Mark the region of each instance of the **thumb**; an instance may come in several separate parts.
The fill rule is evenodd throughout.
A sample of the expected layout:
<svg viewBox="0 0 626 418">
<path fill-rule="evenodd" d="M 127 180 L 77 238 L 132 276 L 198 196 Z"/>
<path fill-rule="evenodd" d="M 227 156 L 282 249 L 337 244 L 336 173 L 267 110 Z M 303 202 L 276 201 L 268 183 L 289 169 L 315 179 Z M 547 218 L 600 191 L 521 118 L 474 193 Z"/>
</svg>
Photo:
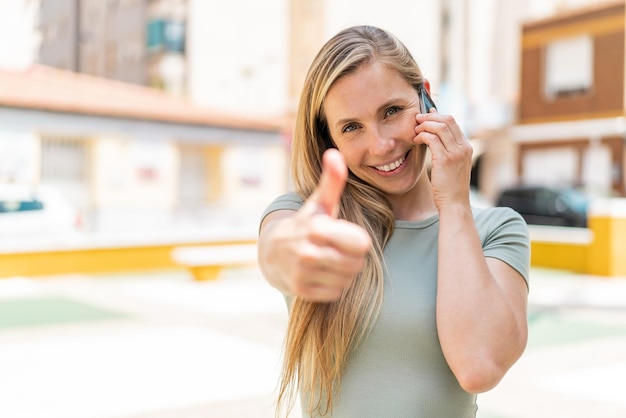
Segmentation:
<svg viewBox="0 0 626 418">
<path fill-rule="evenodd" d="M 313 199 L 324 213 L 334 217 L 338 216 L 340 198 L 347 182 L 348 172 L 347 167 L 340 153 L 337 149 L 332 148 L 325 151 L 322 162 L 323 166 L 319 183 L 314 193 Z"/>
</svg>

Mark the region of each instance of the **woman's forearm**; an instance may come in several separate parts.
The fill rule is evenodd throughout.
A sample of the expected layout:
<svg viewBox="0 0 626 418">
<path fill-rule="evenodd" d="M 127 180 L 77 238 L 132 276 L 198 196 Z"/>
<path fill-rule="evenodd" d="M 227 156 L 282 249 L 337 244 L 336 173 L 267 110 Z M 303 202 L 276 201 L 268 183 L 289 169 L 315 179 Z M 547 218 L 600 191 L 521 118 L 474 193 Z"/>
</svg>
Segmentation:
<svg viewBox="0 0 626 418">
<path fill-rule="evenodd" d="M 525 286 L 520 275 L 509 266 L 498 260 L 485 258 L 470 207 L 461 205 L 440 210 L 437 309 L 437 326 L 442 347 L 445 357 L 460 383 L 467 391 L 476 393 L 488 390 L 495 386 L 524 350 L 527 338 Z"/>
</svg>

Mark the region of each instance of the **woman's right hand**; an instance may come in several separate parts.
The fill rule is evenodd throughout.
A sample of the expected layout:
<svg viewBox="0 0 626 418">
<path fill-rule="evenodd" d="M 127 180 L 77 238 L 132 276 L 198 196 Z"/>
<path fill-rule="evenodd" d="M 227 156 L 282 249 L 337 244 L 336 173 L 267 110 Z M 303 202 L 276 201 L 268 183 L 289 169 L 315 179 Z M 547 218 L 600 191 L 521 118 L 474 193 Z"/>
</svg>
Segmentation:
<svg viewBox="0 0 626 418">
<path fill-rule="evenodd" d="M 266 217 L 262 225 L 259 240 L 259 263 L 262 271 L 269 283 L 284 293 L 315 302 L 331 302 L 339 299 L 344 291 L 351 285 L 355 276 L 363 267 L 367 253 L 371 245 L 371 238 L 363 228 L 346 220 L 337 219 L 340 198 L 347 180 L 348 170 L 338 149 L 328 149 L 323 156 L 323 171 L 318 186 L 298 212 L 285 210 L 273 212 Z"/>
</svg>

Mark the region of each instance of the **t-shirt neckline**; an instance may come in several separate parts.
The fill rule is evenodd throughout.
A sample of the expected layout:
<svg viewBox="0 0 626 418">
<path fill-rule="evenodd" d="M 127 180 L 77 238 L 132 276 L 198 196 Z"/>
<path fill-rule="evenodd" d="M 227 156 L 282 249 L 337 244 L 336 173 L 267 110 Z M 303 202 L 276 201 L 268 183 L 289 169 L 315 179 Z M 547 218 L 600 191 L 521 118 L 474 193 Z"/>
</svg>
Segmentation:
<svg viewBox="0 0 626 418">
<path fill-rule="evenodd" d="M 419 221 L 395 220 L 395 227 L 403 229 L 421 229 L 426 228 L 436 223 L 439 219 L 439 215 L 435 213 L 435 215 Z"/>
</svg>

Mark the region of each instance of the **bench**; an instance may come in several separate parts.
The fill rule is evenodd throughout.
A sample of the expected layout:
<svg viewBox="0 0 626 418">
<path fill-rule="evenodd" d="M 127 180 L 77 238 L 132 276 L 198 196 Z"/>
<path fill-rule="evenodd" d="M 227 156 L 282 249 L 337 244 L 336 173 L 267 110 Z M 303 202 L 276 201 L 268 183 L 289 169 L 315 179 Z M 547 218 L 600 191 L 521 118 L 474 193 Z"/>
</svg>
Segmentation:
<svg viewBox="0 0 626 418">
<path fill-rule="evenodd" d="M 230 267 L 253 265 L 257 263 L 257 246 L 255 242 L 254 244 L 227 244 L 196 246 L 183 246 L 175 247 L 171 253 L 172 260 L 177 264 L 186 268 L 191 271 L 195 279 L 200 281 L 213 280 L 218 278 L 223 269 Z"/>
</svg>

